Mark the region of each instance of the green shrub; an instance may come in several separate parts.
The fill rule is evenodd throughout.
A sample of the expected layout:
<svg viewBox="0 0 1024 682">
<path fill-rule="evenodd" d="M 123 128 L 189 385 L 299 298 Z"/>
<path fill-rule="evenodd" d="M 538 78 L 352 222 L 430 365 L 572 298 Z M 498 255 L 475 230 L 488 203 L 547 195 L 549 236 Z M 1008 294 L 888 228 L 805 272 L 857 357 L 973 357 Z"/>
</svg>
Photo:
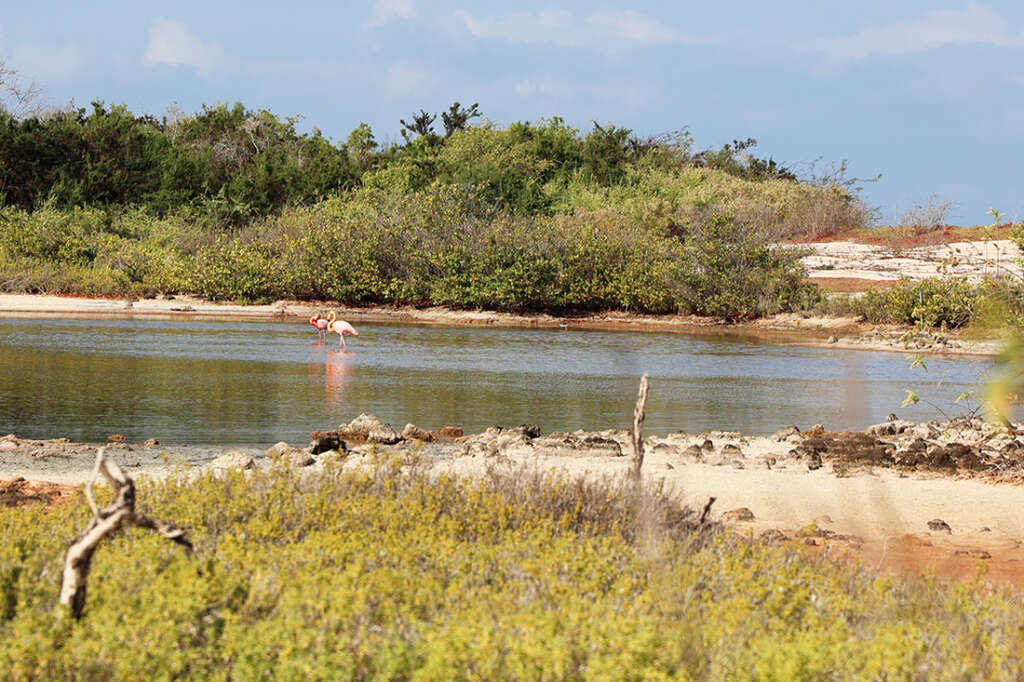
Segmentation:
<svg viewBox="0 0 1024 682">
<path fill-rule="evenodd" d="M 856 305 L 869 323 L 890 322 L 938 327 L 958 328 L 964 326 L 971 320 L 979 299 L 977 287 L 971 284 L 964 278 L 943 279 L 933 278 L 917 281 L 905 280 L 892 288 L 868 290 Z"/>
<path fill-rule="evenodd" d="M 641 492 L 614 479 L 587 481 L 510 468 L 474 480 L 430 474 L 419 457 L 404 455 L 348 470 L 335 463 L 312 475 L 285 468 L 144 482 L 138 488 L 139 509 L 185 526 L 197 549 L 194 560 L 157 535 L 130 530 L 104 542 L 95 555 L 84 617 L 73 623 L 56 604 L 61 553 L 91 515 L 83 497 L 58 508 L 0 508 L 0 662 L 7 679 L 451 679 L 884 679 L 1011 678 L 1021 669 L 1020 594 L 975 583 L 944 584 L 928 577 L 907 583 L 789 549 L 768 546 L 697 527 L 694 515 L 655 488 Z"/>
</svg>

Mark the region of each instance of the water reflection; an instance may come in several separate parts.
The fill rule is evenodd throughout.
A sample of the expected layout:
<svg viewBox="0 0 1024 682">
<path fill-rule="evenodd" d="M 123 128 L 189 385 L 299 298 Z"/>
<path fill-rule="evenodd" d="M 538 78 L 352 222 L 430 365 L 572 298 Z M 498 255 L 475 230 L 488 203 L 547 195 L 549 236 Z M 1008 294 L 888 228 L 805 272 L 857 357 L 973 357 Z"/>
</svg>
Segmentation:
<svg viewBox="0 0 1024 682">
<path fill-rule="evenodd" d="M 334 349 L 327 351 L 327 356 L 324 364 L 325 368 L 325 398 L 329 409 L 343 409 L 347 406 L 346 399 L 346 387 L 353 372 L 354 366 L 351 361 L 355 354 L 353 351 L 343 351 Z"/>
<path fill-rule="evenodd" d="M 645 371 L 652 376 L 646 426 L 649 433 L 717 428 L 763 434 L 789 424 L 861 429 L 893 412 L 909 418 L 936 418 L 961 411 L 955 396 L 975 388 L 986 363 L 930 358 L 927 369 L 910 370 L 905 354 L 805 348 L 675 334 L 545 330 L 361 325 L 358 342 L 343 352 L 334 344 L 311 342 L 309 324 L 130 320 L 0 320 L 0 434 L 11 432 L 27 437 L 63 436 L 78 440 L 101 440 L 117 432 L 133 440 L 203 443 L 260 443 L 307 440 L 310 432 L 331 427 L 369 411 L 398 427 L 410 421 L 427 429 L 456 424 L 472 432 L 491 426 L 536 423 L 546 431 L 629 427 L 638 377 Z M 901 410 L 906 388 L 917 392 L 923 403 Z"/>
</svg>

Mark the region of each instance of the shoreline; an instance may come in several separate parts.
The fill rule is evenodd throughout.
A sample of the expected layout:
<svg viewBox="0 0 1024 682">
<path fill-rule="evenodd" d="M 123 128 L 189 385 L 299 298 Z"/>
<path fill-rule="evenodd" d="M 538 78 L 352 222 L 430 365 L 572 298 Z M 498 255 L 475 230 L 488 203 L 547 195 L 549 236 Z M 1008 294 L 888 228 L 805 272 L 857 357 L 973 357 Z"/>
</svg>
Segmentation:
<svg viewBox="0 0 1024 682">
<path fill-rule="evenodd" d="M 622 312 L 595 313 L 578 316 L 557 316 L 544 313 L 527 314 L 474 310 L 459 310 L 438 306 L 425 308 L 385 306 L 350 307 L 324 302 L 282 300 L 269 304 L 244 305 L 212 302 L 189 296 L 148 299 L 115 299 L 33 294 L 0 294 L 0 318 L 50 318 L 54 317 L 130 319 L 136 317 L 155 319 L 269 320 L 301 323 L 317 312 L 333 309 L 352 323 L 415 324 L 444 326 L 611 331 L 661 332 L 719 336 L 739 341 L 755 339 L 775 344 L 822 348 L 953 355 L 990 356 L 998 354 L 1002 345 L 999 339 L 964 339 L 957 333 L 923 332 L 902 325 L 868 325 L 850 317 L 816 317 L 787 313 L 748 322 L 728 323 L 716 318 L 676 315 L 645 315 Z"/>
</svg>

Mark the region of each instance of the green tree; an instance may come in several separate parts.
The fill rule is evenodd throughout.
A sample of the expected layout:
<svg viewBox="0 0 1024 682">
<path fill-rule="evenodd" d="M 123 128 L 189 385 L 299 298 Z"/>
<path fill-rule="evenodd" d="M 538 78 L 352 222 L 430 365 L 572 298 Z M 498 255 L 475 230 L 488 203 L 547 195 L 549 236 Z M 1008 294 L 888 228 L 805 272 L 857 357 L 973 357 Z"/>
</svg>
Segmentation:
<svg viewBox="0 0 1024 682">
<path fill-rule="evenodd" d="M 449 137 L 456 132 L 465 130 L 470 120 L 482 116 L 478 109 L 478 103 L 475 103 L 468 108 L 463 108 L 457 100 L 452 104 L 447 112 L 442 112 L 442 119 L 445 131 L 445 138 Z"/>
</svg>

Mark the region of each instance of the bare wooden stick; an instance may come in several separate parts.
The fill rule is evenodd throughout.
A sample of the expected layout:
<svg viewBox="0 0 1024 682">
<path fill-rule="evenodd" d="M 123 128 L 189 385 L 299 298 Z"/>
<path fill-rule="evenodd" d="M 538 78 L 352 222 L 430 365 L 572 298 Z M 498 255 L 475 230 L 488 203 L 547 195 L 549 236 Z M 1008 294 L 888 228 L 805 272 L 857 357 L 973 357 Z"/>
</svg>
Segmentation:
<svg viewBox="0 0 1024 682">
<path fill-rule="evenodd" d="M 644 456 L 643 447 L 642 427 L 645 416 L 645 408 L 648 391 L 648 376 L 645 372 L 640 381 L 637 403 L 635 407 L 633 425 L 631 437 L 633 452 L 633 463 L 632 476 L 635 481 L 639 482 L 641 477 L 641 470 Z"/>
<path fill-rule="evenodd" d="M 710 496 L 701 513 L 700 518 L 698 523 L 702 525 L 706 522 L 712 506 L 716 500 L 716 497 Z"/>
<path fill-rule="evenodd" d="M 105 448 L 99 448 L 92 478 L 85 486 L 85 492 L 94 516 L 83 533 L 71 544 L 65 556 L 59 602 L 70 607 L 72 617 L 79 619 L 84 609 L 87 583 L 93 553 L 104 538 L 125 526 L 134 526 L 154 531 L 185 547 L 190 556 L 193 548 L 184 531 L 162 520 L 150 518 L 135 512 L 135 486 L 133 480 L 125 474 L 113 460 L 105 456 Z M 104 477 L 115 493 L 114 501 L 102 509 L 98 509 L 92 494 L 92 486 L 100 474 Z"/>
</svg>

